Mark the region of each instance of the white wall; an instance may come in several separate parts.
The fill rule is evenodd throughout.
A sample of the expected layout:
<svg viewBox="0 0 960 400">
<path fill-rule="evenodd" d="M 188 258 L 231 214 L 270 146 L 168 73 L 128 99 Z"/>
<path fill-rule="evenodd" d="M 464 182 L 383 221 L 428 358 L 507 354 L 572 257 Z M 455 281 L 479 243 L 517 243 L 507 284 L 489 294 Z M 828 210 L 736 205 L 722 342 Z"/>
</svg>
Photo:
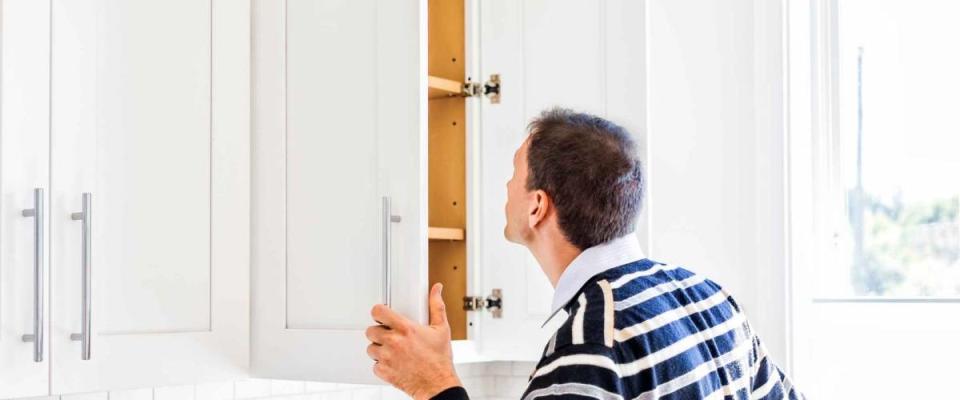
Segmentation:
<svg viewBox="0 0 960 400">
<path fill-rule="evenodd" d="M 743 307 L 778 364 L 787 368 L 785 271 L 783 209 L 783 135 L 780 0 L 652 0 L 648 2 L 648 105 L 648 123 L 651 224 L 651 257 L 655 260 L 683 265 L 708 276 L 730 290 Z"/>
</svg>

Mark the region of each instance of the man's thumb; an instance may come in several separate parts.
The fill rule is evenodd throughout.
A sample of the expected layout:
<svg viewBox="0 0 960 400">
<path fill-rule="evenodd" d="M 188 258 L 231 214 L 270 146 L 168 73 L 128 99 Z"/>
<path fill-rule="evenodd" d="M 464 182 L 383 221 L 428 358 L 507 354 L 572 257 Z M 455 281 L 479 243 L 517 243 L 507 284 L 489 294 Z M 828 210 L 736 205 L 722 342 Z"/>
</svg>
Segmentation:
<svg viewBox="0 0 960 400">
<path fill-rule="evenodd" d="M 441 295 L 443 286 L 441 283 L 437 283 L 432 286 L 429 297 L 429 312 L 430 310 L 429 322 L 431 326 L 447 326 L 448 324 L 445 305 Z"/>
</svg>

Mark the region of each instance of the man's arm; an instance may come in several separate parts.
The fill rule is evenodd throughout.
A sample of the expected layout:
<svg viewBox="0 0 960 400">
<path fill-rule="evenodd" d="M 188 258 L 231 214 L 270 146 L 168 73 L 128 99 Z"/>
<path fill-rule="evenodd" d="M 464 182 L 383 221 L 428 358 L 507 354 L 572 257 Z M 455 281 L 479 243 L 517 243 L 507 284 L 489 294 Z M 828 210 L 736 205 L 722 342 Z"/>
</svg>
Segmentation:
<svg viewBox="0 0 960 400">
<path fill-rule="evenodd" d="M 460 386 L 455 386 L 457 387 L 452 387 L 445 390 L 432 397 L 431 400 L 469 400 L 469 396 L 464 388 Z"/>
<path fill-rule="evenodd" d="M 751 399 L 778 399 L 801 400 L 805 397 L 793 386 L 792 382 L 782 370 L 774 364 L 767 356 L 766 350 L 759 337 L 754 336 L 752 340 L 753 348 L 753 364 L 751 367 L 752 388 L 751 386 Z"/>
<path fill-rule="evenodd" d="M 418 400 L 429 399 L 441 394 L 448 396 L 462 392 L 463 397 L 448 397 L 452 399 L 467 399 L 466 394 L 454 369 L 452 361 L 451 336 L 443 301 L 441 297 L 442 284 L 435 284 L 431 290 L 429 298 L 430 316 L 428 325 L 424 326 L 409 320 L 384 305 L 379 304 L 373 307 L 371 314 L 377 324 L 366 329 L 366 336 L 371 342 L 367 349 L 368 355 L 374 360 L 373 371 L 375 375 Z M 458 387 L 461 389 L 446 393 L 449 389 Z"/>
</svg>

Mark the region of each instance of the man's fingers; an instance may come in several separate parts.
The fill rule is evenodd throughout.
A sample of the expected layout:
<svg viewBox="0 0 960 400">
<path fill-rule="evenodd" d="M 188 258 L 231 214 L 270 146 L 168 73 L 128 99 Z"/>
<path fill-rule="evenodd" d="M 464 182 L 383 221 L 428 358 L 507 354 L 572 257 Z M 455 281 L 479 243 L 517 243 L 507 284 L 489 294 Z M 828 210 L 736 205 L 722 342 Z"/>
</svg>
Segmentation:
<svg viewBox="0 0 960 400">
<path fill-rule="evenodd" d="M 375 325 L 367 328 L 365 334 L 367 339 L 376 344 L 383 344 L 383 339 L 385 335 L 389 332 L 388 328 L 382 325 Z"/>
<path fill-rule="evenodd" d="M 440 327 L 448 327 L 445 304 L 441 296 L 443 285 L 440 283 L 435 283 L 431 289 L 429 297 L 429 307 L 430 313 L 429 320 L 431 326 Z"/>
<path fill-rule="evenodd" d="M 387 367 L 382 363 L 376 362 L 373 366 L 373 371 L 376 376 L 382 380 L 388 383 L 393 384 L 391 380 L 391 375 L 388 374 Z"/>
<path fill-rule="evenodd" d="M 388 306 L 381 304 L 376 304 L 371 311 L 371 315 L 375 322 L 382 324 L 391 329 L 394 329 L 402 332 L 405 328 L 407 322 L 406 318 L 390 309 Z"/>
<path fill-rule="evenodd" d="M 381 356 L 382 346 L 375 344 L 371 344 L 367 346 L 367 353 L 370 358 L 375 361 L 379 361 Z"/>
</svg>

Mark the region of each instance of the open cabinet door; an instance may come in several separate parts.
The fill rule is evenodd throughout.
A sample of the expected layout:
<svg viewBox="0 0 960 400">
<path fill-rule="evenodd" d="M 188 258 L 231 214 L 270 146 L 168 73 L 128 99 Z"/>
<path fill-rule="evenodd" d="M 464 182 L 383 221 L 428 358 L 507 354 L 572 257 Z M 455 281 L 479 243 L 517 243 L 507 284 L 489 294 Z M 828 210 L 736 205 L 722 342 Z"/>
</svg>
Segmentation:
<svg viewBox="0 0 960 400">
<path fill-rule="evenodd" d="M 548 107 L 559 106 L 604 116 L 622 125 L 635 134 L 641 149 L 647 149 L 645 137 L 645 2 L 626 0 L 588 2 L 569 0 L 485 0 L 472 2 L 471 33 L 481 80 L 499 73 L 502 87 L 499 105 L 484 101 L 474 102 L 474 134 L 471 140 L 473 167 L 482 166 L 472 185 L 481 204 L 472 217 L 475 241 L 471 252 L 478 268 L 471 277 L 479 281 L 471 285 L 478 295 L 488 296 L 496 288 L 502 292 L 502 316 L 498 318 L 487 312 L 478 312 L 470 317 L 479 328 L 472 332 L 484 357 L 502 360 L 538 360 L 546 342 L 564 316 L 557 316 L 548 327 L 541 328 L 549 313 L 553 290 L 537 263 L 525 248 L 506 241 L 503 236 L 505 184 L 512 174 L 512 156 L 525 138 L 527 122 Z M 647 217 L 641 217 L 637 230 L 642 246 L 647 247 Z"/>
<path fill-rule="evenodd" d="M 426 319 L 426 188 L 425 147 L 426 92 L 424 2 L 379 0 L 335 1 L 302 0 L 258 0 L 254 3 L 254 100 L 253 163 L 252 368 L 256 377 L 361 383 L 378 382 L 366 353 L 365 328 L 373 323 L 368 312 L 375 303 L 388 302 L 396 310 L 423 323 Z"/>
</svg>

